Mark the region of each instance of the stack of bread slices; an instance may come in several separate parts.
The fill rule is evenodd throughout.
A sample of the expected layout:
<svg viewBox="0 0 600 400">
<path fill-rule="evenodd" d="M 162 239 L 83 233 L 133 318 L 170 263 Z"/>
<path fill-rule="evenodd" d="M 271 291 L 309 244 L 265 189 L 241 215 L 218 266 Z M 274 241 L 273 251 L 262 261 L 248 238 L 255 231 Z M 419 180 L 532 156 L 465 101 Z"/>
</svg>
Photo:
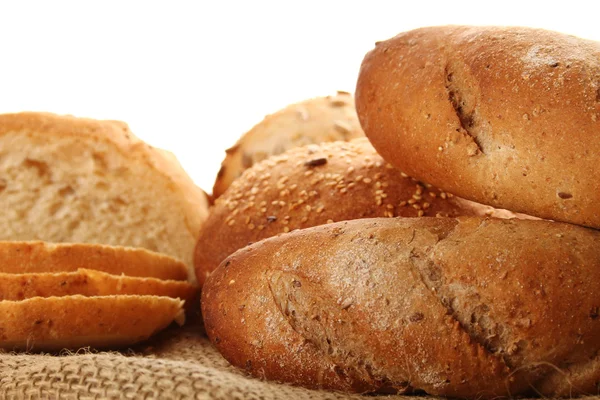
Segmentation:
<svg viewBox="0 0 600 400">
<path fill-rule="evenodd" d="M 528 28 L 450 26 L 414 30 L 380 43 L 364 58 L 355 92 L 358 117 L 350 122 L 331 119 L 335 107 L 354 108 L 352 97 L 342 94 L 318 102 L 325 109 L 318 130 L 349 133 L 357 120 L 367 137 L 350 141 L 316 144 L 320 136 L 306 134 L 307 102 L 292 106 L 271 116 L 251 131 L 265 143 L 262 148 L 246 135 L 229 152 L 219 177 L 242 175 L 223 186 L 201 231 L 195 256 L 196 277 L 202 288 L 202 313 L 209 338 L 228 361 L 256 377 L 310 387 L 351 392 L 418 393 L 474 399 L 534 395 L 558 397 L 600 392 L 600 231 L 600 162 L 600 44 L 561 34 Z M 279 119 L 287 122 L 274 136 L 309 138 L 314 144 L 290 150 L 292 139 L 264 139 Z M 228 165 L 229 158 L 241 153 L 237 166 Z M 259 147 L 261 162 L 252 158 Z"/>
<path fill-rule="evenodd" d="M 39 113 L 21 113 L 0 115 L 0 276 L 0 347 L 8 350 L 47 351 L 85 347 L 116 348 L 133 344 L 145 339 L 175 321 L 181 325 L 185 319 L 184 306 L 189 309 L 197 296 L 197 287 L 188 278 L 200 225 L 205 218 L 208 206 L 206 195 L 193 184 L 172 155 L 149 146 L 135 137 L 124 123 L 113 121 L 100 121 Z"/>
</svg>

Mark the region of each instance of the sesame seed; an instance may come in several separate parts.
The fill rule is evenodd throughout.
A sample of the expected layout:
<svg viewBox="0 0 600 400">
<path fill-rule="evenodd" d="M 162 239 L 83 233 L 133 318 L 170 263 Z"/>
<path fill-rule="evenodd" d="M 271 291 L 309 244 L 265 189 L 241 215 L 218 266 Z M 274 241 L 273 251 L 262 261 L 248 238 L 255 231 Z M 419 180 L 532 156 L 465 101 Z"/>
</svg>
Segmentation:
<svg viewBox="0 0 600 400">
<path fill-rule="evenodd" d="M 373 178 L 376 180 L 379 180 L 381 178 L 382 174 L 383 173 L 379 172 L 375 174 Z"/>
<path fill-rule="evenodd" d="M 407 201 L 401 201 L 399 204 L 400 207 L 406 206 L 407 205 Z"/>
<path fill-rule="evenodd" d="M 382 205 L 382 198 L 379 196 L 377 196 L 376 199 L 376 203 L 378 206 Z"/>
<path fill-rule="evenodd" d="M 263 202 L 262 200 L 259 204 L 260 207 L 262 207 L 266 206 L 267 202 L 263 200 Z"/>
<path fill-rule="evenodd" d="M 231 219 L 228 223 L 228 226 L 230 226 L 234 225 L 235 221 L 235 220 Z"/>
<path fill-rule="evenodd" d="M 411 197 L 414 197 L 412 198 L 416 200 L 420 200 L 423 198 L 420 196 L 421 195 L 415 194 Z"/>
<path fill-rule="evenodd" d="M 316 210 L 317 213 L 320 213 L 324 211 L 324 206 L 322 205 L 320 205 Z"/>
<path fill-rule="evenodd" d="M 370 178 L 364 178 L 363 181 L 365 184 L 368 184 L 372 182 L 372 179 Z"/>
<path fill-rule="evenodd" d="M 447 198 L 447 194 L 444 192 L 442 192 L 441 191 L 440 196 L 442 199 L 446 199 Z"/>
<path fill-rule="evenodd" d="M 392 209 L 395 207 L 391 204 L 387 204 L 386 207 L 388 209 Z"/>
<path fill-rule="evenodd" d="M 356 186 L 356 183 L 352 182 L 348 184 L 347 187 L 349 189 L 354 188 L 352 187 Z"/>
<path fill-rule="evenodd" d="M 363 178 L 363 175 L 360 175 L 355 178 L 355 182 L 359 182 L 363 180 L 364 176 Z"/>
<path fill-rule="evenodd" d="M 439 151 L 443 151 L 443 147 L 441 146 L 439 146 L 438 149 Z"/>
<path fill-rule="evenodd" d="M 434 198 L 437 197 L 436 193 L 434 192 L 430 192 L 428 193 L 429 195 L 430 196 Z"/>
<path fill-rule="evenodd" d="M 417 203 L 416 203 L 412 205 L 412 207 L 418 210 L 422 209 L 421 208 L 421 205 Z"/>
<path fill-rule="evenodd" d="M 305 207 L 306 211 L 310 212 L 312 209 L 311 205 L 306 205 Z"/>
<path fill-rule="evenodd" d="M 426 202 L 424 202 L 422 206 L 424 210 L 428 209 L 430 207 L 430 203 Z"/>
<path fill-rule="evenodd" d="M 290 230 L 291 229 L 287 226 L 286 225 L 283 229 L 284 234 L 285 233 L 288 233 Z"/>
<path fill-rule="evenodd" d="M 393 212 L 389 211 L 386 211 L 384 214 L 384 216 L 389 218 L 393 217 Z"/>
<path fill-rule="evenodd" d="M 245 219 L 245 223 L 248 224 L 250 223 L 250 218 L 248 215 Z"/>
<path fill-rule="evenodd" d="M 327 221 L 327 225 L 328 224 L 335 222 L 331 219 L 328 219 Z"/>
<path fill-rule="evenodd" d="M 402 172 L 400 173 L 403 178 L 408 178 L 409 177 L 406 173 Z"/>
<path fill-rule="evenodd" d="M 256 226 L 252 223 L 248 225 L 249 230 L 253 230 L 255 227 Z"/>
<path fill-rule="evenodd" d="M 347 193 L 347 189 L 346 188 L 342 188 L 340 191 L 340 193 L 344 194 Z"/>
<path fill-rule="evenodd" d="M 412 198 L 408 200 L 408 204 L 409 204 L 411 205 L 416 203 L 416 200 L 413 198 Z"/>
<path fill-rule="evenodd" d="M 422 217 L 424 215 L 424 211 L 423 210 L 419 210 L 417 214 L 419 216 L 417 217 Z"/>
<path fill-rule="evenodd" d="M 306 216 L 302 218 L 301 221 L 303 223 L 307 222 L 308 220 L 308 216 L 307 218 Z"/>
<path fill-rule="evenodd" d="M 309 171 L 305 171 L 304 175 L 307 176 L 309 176 L 313 174 L 313 171 L 311 170 L 307 170 Z"/>
<path fill-rule="evenodd" d="M 453 198 L 455 196 L 453 194 L 449 193 L 447 193 L 447 197 L 449 198 Z"/>
<path fill-rule="evenodd" d="M 260 224 L 262 225 L 260 225 L 256 228 L 258 228 L 258 230 L 263 230 L 264 229 L 264 225 Z"/>
<path fill-rule="evenodd" d="M 347 170 L 348 175 L 349 174 L 353 172 L 354 172 L 355 168 L 351 166 L 351 168 L 350 166 Z"/>
<path fill-rule="evenodd" d="M 393 169 L 394 168 L 391 164 L 387 163 L 385 167 L 388 169 Z"/>
<path fill-rule="evenodd" d="M 229 281 L 229 285 L 231 285 L 235 283 L 235 279 L 234 281 L 233 279 Z"/>
<path fill-rule="evenodd" d="M 267 209 L 266 207 L 263 207 L 259 210 L 263 213 L 266 213 Z"/>
<path fill-rule="evenodd" d="M 289 186 L 289 190 L 292 191 L 296 189 L 297 188 L 297 184 L 291 184 L 293 185 Z"/>
</svg>

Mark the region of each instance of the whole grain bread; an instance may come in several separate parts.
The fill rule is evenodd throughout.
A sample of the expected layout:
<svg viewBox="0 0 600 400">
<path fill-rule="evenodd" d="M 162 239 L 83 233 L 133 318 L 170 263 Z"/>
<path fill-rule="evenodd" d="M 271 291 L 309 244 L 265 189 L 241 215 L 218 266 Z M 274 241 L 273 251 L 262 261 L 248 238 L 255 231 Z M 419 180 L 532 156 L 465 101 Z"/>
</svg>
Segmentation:
<svg viewBox="0 0 600 400">
<path fill-rule="evenodd" d="M 101 121 L 42 113 L 0 114 L 0 209 L 4 210 L 0 225 L 0 240 L 41 240 L 55 242 L 99 243 L 144 248 L 176 257 L 192 268 L 193 252 L 200 226 L 207 214 L 208 203 L 206 196 L 189 178 L 172 154 L 152 147 L 135 137 L 124 123 L 116 121 Z"/>
<path fill-rule="evenodd" d="M 410 178 L 406 174 L 386 163 L 364 137 L 347 142 L 332 142 L 295 148 L 281 155 L 272 157 L 248 169 L 212 207 L 209 216 L 200 233 L 195 259 L 197 278 L 200 286 L 225 257 L 249 243 L 294 230 L 337 221 L 371 217 L 394 217 L 484 215 L 512 218 L 514 214 L 461 199 Z"/>
<path fill-rule="evenodd" d="M 379 43 L 364 57 L 356 88 L 356 107 L 364 131 L 383 158 L 410 175 L 467 199 L 544 218 L 600 228 L 600 179 L 600 169 L 600 43 L 540 29 L 512 27 L 485 27 L 443 26 L 417 29 Z"/>
<path fill-rule="evenodd" d="M 255 376 L 307 386 L 346 390 L 372 391 L 392 388 L 404 393 L 420 389 L 430 394 L 466 398 L 493 398 L 500 396 L 539 394 L 550 397 L 597 393 L 600 370 L 600 264 L 600 231 L 547 221 L 464 218 L 426 218 L 366 219 L 342 222 L 301 230 L 253 244 L 229 256 L 205 283 L 202 296 L 202 310 L 207 333 L 220 352 L 233 364 Z"/>
<path fill-rule="evenodd" d="M 22 274 L 27 273 L 48 273 L 73 272 L 82 269 L 101 271 L 111 274 L 162 279 L 169 280 L 187 280 L 187 270 L 184 263 L 172 257 L 140 248 L 78 243 L 52 243 L 37 241 L 28 242 L 8 241 L 0 241 L 0 273 Z"/>
<path fill-rule="evenodd" d="M 117 348 L 131 345 L 146 339 L 175 321 L 181 324 L 186 319 L 182 308 L 183 301 L 169 297 L 124 295 L 89 297 L 75 295 L 59 297 L 35 297 L 19 301 L 0 301 L 0 348 L 11 350 L 44 351 L 55 351 L 63 349 L 78 349 L 82 347 L 105 348 Z"/>
<path fill-rule="evenodd" d="M 353 97 L 347 92 L 338 92 L 335 96 L 318 97 L 310 99 L 291 105 L 268 116 L 240 138 L 234 146 L 226 150 L 226 156 L 222 164 L 213 188 L 213 196 L 216 198 L 222 195 L 232 182 L 240 176 L 244 170 L 261 161 L 273 155 L 278 155 L 291 148 L 309 144 L 351 139 L 364 136 L 357 117 Z"/>
</svg>

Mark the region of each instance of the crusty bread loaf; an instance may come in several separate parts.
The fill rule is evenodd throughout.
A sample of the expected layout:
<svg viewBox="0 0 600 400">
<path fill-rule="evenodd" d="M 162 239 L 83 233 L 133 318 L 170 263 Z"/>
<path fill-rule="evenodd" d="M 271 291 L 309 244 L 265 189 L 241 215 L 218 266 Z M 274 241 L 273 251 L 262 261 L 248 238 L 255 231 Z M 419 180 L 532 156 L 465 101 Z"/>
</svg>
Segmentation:
<svg viewBox="0 0 600 400">
<path fill-rule="evenodd" d="M 514 214 L 457 198 L 410 178 L 384 161 L 364 137 L 348 142 L 333 142 L 296 148 L 255 165 L 234 182 L 228 191 L 218 199 L 200 233 L 195 260 L 197 278 L 200 286 L 225 257 L 249 243 L 292 230 L 324 224 L 329 222 L 370 217 L 387 217 L 482 215 L 489 214 L 510 218 Z"/>
<path fill-rule="evenodd" d="M 45 351 L 56 351 L 64 348 L 73 349 L 90 346 L 96 348 L 116 348 L 131 345 L 146 339 L 158 331 L 163 329 L 173 322 L 183 323 L 185 315 L 182 309 L 183 301 L 169 297 L 147 296 L 103 296 L 97 297 L 66 296 L 45 298 L 36 297 L 20 301 L 0 301 L 0 348 L 12 350 Z"/>
<path fill-rule="evenodd" d="M 81 269 L 87 269 L 106 272 L 110 274 L 173 280 L 187 280 L 187 267 L 180 261 L 169 256 L 139 248 L 135 248 L 95 244 L 69 243 L 50 243 L 38 241 L 32 242 L 0 241 L 0 273 L 41 273 L 72 272 Z"/>
<path fill-rule="evenodd" d="M 240 176 L 244 170 L 272 155 L 276 155 L 294 147 L 311 144 L 341 140 L 347 140 L 364 136 L 357 117 L 353 97 L 345 92 L 338 92 L 335 96 L 319 97 L 291 105 L 271 115 L 266 116 L 264 120 L 256 125 L 239 139 L 235 145 L 226 151 L 226 157 L 222 164 L 213 188 L 213 194 L 215 198 L 221 196 L 234 180 Z"/>
<path fill-rule="evenodd" d="M 115 121 L 100 121 L 39 113 L 0 114 L 0 209 L 4 210 L 0 225 L 0 240 L 41 240 L 56 242 L 100 243 L 144 248 L 174 256 L 191 268 L 194 248 L 200 226 L 207 214 L 207 198 L 184 172 L 172 154 L 149 146 L 135 137 L 124 123 Z"/>
<path fill-rule="evenodd" d="M 22 300 L 34 297 L 56 297 L 76 295 L 90 296 L 128 295 L 142 295 L 163 296 L 182 299 L 188 305 L 193 302 L 197 289 L 186 281 L 163 280 L 154 278 L 128 277 L 123 275 L 117 276 L 97 271 L 85 269 L 80 269 L 74 272 L 13 274 L 7 273 L 0 273 L 0 301 L 7 300 Z"/>
<path fill-rule="evenodd" d="M 447 26 L 417 29 L 380 43 L 364 58 L 356 88 L 356 106 L 363 129 L 375 147 L 385 159 L 408 174 L 465 198 L 494 206 L 546 218 L 600 228 L 600 158 L 600 44 L 554 32 L 525 28 Z"/>
<path fill-rule="evenodd" d="M 544 221 L 467 218 L 364 219 L 337 223 L 301 230 L 255 243 L 229 256 L 205 283 L 202 296 L 202 312 L 209 337 L 229 361 L 257 376 L 313 387 L 368 390 L 393 387 L 401 391 L 420 389 L 435 395 L 475 398 L 532 394 L 564 396 L 596 392 L 600 366 L 600 232 L 567 224 Z"/>
</svg>

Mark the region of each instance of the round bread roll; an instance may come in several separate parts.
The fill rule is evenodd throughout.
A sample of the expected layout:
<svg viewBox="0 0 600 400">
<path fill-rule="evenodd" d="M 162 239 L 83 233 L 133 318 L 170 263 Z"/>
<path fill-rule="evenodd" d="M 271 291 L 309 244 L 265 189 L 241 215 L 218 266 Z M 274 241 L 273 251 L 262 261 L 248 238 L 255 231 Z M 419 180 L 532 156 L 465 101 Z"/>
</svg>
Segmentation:
<svg viewBox="0 0 600 400">
<path fill-rule="evenodd" d="M 236 180 L 225 194 L 218 198 L 201 230 L 195 256 L 195 264 L 198 283 L 202 285 L 206 278 L 228 255 L 252 242 L 293 230 L 337 221 L 371 217 L 397 217 L 479 215 L 492 214 L 496 216 L 514 217 L 514 214 L 461 199 L 414 180 L 385 162 L 364 137 L 348 142 L 333 142 L 295 148 L 281 155 L 272 157 L 252 167 Z"/>
<path fill-rule="evenodd" d="M 226 151 L 226 157 L 222 164 L 213 188 L 213 194 L 214 198 L 221 196 L 234 180 L 240 176 L 244 170 L 261 161 L 273 155 L 277 155 L 291 148 L 309 144 L 351 139 L 364 136 L 357 117 L 353 97 L 348 93 L 339 91 L 335 96 L 320 97 L 307 100 L 287 107 L 267 117 L 241 137 L 235 145 Z"/>
<path fill-rule="evenodd" d="M 85 269 L 105 272 L 109 274 L 162 279 L 169 280 L 187 280 L 187 267 L 180 261 L 172 257 L 140 248 L 133 248 L 95 244 L 73 243 L 61 243 L 0 241 L 0 273 L 22 274 L 29 273 L 46 273 L 73 272 L 81 269 Z"/>
<path fill-rule="evenodd" d="M 183 301 L 169 297 L 124 295 L 88 297 L 77 295 L 60 297 L 35 297 L 20 301 L 0 301 L 0 348 L 11 350 L 42 351 L 57 351 L 63 349 L 76 350 L 83 347 L 106 348 L 115 348 L 127 346 L 143 341 L 175 321 L 181 325 L 184 321 Z"/>
<path fill-rule="evenodd" d="M 356 106 L 363 129 L 375 147 L 387 161 L 414 177 L 471 200 L 544 218 L 600 228 L 600 130 L 600 43 L 544 30 L 524 28 L 446 26 L 419 29 L 401 34 L 376 46 L 363 60 L 356 89 Z"/>
<path fill-rule="evenodd" d="M 194 247 L 201 224 L 208 214 L 208 201 L 201 189 L 196 186 L 171 153 L 151 147 L 133 135 L 126 124 L 118 121 L 101 121 L 42 113 L 0 114 L 0 209 L 5 210 L 0 221 L 0 240 L 42 240 L 51 242 L 96 243 L 144 248 L 172 256 L 184 262 L 192 273 Z"/>
<path fill-rule="evenodd" d="M 475 399 L 539 395 L 550 397 L 597 393 L 600 368 L 600 232 L 573 225 L 547 221 L 464 218 L 361 219 L 314 227 L 261 241 L 231 254 L 207 280 L 202 293 L 202 312 L 208 336 L 228 361 L 255 376 L 309 387 L 362 392 L 396 389 L 403 394 L 421 390 L 433 395 Z"/>
</svg>

